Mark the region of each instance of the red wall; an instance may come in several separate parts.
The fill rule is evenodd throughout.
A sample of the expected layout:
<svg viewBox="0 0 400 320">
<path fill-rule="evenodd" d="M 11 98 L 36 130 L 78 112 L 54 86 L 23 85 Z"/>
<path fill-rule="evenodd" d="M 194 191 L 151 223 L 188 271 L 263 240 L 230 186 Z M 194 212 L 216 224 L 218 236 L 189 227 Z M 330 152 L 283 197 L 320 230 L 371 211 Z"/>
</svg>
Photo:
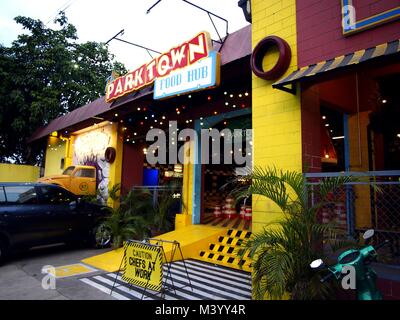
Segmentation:
<svg viewBox="0 0 400 320">
<path fill-rule="evenodd" d="M 297 26 L 298 48 L 298 59 L 299 67 L 301 67 L 356 51 L 364 49 L 395 40 L 400 39 L 400 19 L 350 36 L 344 37 L 342 33 L 341 16 L 341 0 L 297 0 Z M 357 20 L 382 12 L 400 5 L 400 0 L 353 0 L 353 4 L 356 10 Z"/>
<path fill-rule="evenodd" d="M 143 166 L 144 156 L 143 152 L 137 149 L 134 145 L 130 144 L 124 143 L 123 151 L 122 174 L 121 181 L 121 185 L 122 193 L 125 194 L 129 191 L 132 186 L 139 186 L 143 185 Z"/>
</svg>

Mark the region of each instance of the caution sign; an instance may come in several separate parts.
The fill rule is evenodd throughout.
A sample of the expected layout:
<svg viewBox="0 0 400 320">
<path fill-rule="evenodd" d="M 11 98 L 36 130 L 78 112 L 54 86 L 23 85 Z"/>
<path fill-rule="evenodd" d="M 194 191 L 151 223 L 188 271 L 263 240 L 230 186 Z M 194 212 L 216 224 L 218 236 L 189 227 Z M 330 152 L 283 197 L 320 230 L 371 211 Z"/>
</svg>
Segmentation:
<svg viewBox="0 0 400 320">
<path fill-rule="evenodd" d="M 145 243 L 135 242 L 124 242 L 124 248 L 125 252 L 124 257 L 124 265 L 122 279 L 128 283 L 160 292 L 162 287 L 163 274 L 162 269 L 162 247 Z"/>
</svg>

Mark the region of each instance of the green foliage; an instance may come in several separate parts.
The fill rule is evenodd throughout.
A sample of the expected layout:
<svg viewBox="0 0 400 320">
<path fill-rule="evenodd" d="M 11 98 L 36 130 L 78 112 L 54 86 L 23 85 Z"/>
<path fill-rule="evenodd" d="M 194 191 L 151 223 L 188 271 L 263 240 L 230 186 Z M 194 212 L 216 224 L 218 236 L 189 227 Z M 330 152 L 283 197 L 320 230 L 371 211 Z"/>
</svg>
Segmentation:
<svg viewBox="0 0 400 320">
<path fill-rule="evenodd" d="M 256 298 L 263 299 L 266 294 L 275 299 L 283 297 L 285 293 L 289 293 L 292 299 L 323 299 L 332 296 L 332 287 L 328 284 L 321 284 L 317 273 L 308 266 L 315 259 L 326 258 L 324 247 L 331 245 L 332 250 L 349 246 L 349 241 L 341 240 L 340 231 L 332 224 L 321 224 L 317 215 L 320 209 L 331 202 L 329 195 L 337 191 L 346 183 L 353 181 L 353 177 L 323 178 L 315 195 L 317 202 L 312 207 L 309 201 L 309 191 L 302 173 L 290 171 L 282 171 L 275 168 L 255 168 L 246 178 L 252 182 L 249 187 L 236 189 L 236 195 L 241 198 L 250 194 L 264 196 L 277 205 L 283 213 L 283 218 L 266 225 L 262 232 L 256 234 L 244 244 L 244 249 L 239 255 L 244 255 L 248 250 L 253 260 L 253 281 Z"/>
<path fill-rule="evenodd" d="M 169 214 L 172 207 L 179 202 L 179 199 L 173 196 L 178 192 L 178 188 L 173 186 L 169 189 L 159 190 L 156 203 L 153 203 L 154 200 L 153 195 L 148 189 L 134 189 L 124 196 L 119 196 L 120 188 L 120 183 L 112 187 L 109 191 L 109 197 L 119 202 L 118 208 L 108 208 L 110 215 L 105 221 L 105 225 L 111 232 L 113 239 L 112 243 L 114 248 L 122 246 L 123 242 L 130 239 L 142 240 L 147 237 L 170 231 L 172 230 L 172 222 Z M 95 195 L 91 200 L 96 201 Z"/>
<path fill-rule="evenodd" d="M 45 26 L 42 21 L 20 16 L 14 19 L 29 33 L 19 35 L 9 48 L 0 45 L 0 111 L 0 162 L 14 161 L 18 163 L 38 164 L 43 158 L 43 145 L 31 145 L 27 147 L 26 141 L 36 129 L 47 124 L 53 119 L 88 103 L 104 95 L 105 82 L 113 70 L 120 73 L 126 73 L 124 65 L 113 61 L 114 57 L 109 52 L 104 44 L 95 42 L 77 43 L 77 29 L 69 23 L 64 13 L 60 12 L 55 21 L 59 27 L 54 30 Z"/>
<path fill-rule="evenodd" d="M 148 214 L 152 208 L 151 195 L 148 191 L 142 191 L 132 190 L 124 197 L 120 197 L 120 204 L 118 208 L 114 209 L 110 208 L 110 216 L 106 219 L 105 224 L 110 230 L 113 238 L 113 247 L 118 248 L 122 246 L 123 242 L 129 239 L 134 239 L 141 240 L 149 235 L 149 219 Z M 120 185 L 115 185 L 110 191 L 110 195 L 111 197 L 116 194 L 120 189 Z"/>
<path fill-rule="evenodd" d="M 180 199 L 173 196 L 178 192 L 178 188 L 176 185 L 172 185 L 170 189 L 163 190 L 161 194 L 158 198 L 157 202 L 152 209 L 151 214 L 151 222 L 154 233 L 158 234 L 170 231 L 173 229 L 172 221 L 169 216 L 169 213 L 172 207 L 178 203 L 179 203 Z"/>
<path fill-rule="evenodd" d="M 120 198 L 121 184 L 119 183 L 114 185 L 113 185 L 109 191 L 108 190 L 109 198 L 112 199 L 114 201 L 118 201 Z"/>
</svg>

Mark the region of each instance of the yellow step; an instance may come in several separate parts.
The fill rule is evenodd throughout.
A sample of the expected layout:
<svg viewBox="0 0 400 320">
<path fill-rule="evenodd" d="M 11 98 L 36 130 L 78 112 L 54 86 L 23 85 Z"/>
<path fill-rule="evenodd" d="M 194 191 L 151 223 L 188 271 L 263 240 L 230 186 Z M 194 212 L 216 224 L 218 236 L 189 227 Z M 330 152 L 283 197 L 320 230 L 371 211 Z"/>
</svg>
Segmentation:
<svg viewBox="0 0 400 320">
<path fill-rule="evenodd" d="M 219 244 L 210 243 L 209 247 L 209 251 L 211 251 L 215 253 L 229 255 L 233 255 L 238 256 L 244 249 L 239 246 L 234 247 L 232 246 L 225 245 Z M 244 258 L 247 258 L 249 255 L 249 251 L 248 251 L 244 254 Z"/>
<path fill-rule="evenodd" d="M 241 259 L 237 257 L 230 255 L 219 254 L 214 252 L 206 251 L 201 251 L 199 257 L 195 258 L 203 261 L 220 265 L 231 268 L 234 268 L 239 270 L 243 270 L 249 272 L 251 272 L 251 261 L 247 259 Z"/>
<path fill-rule="evenodd" d="M 218 239 L 219 244 L 223 245 L 234 246 L 240 246 L 246 241 L 243 239 L 234 237 L 224 236 L 220 236 Z"/>
<path fill-rule="evenodd" d="M 251 231 L 242 230 L 236 229 L 229 229 L 227 233 L 227 236 L 235 238 L 245 239 L 249 239 L 251 237 L 252 233 Z"/>
</svg>

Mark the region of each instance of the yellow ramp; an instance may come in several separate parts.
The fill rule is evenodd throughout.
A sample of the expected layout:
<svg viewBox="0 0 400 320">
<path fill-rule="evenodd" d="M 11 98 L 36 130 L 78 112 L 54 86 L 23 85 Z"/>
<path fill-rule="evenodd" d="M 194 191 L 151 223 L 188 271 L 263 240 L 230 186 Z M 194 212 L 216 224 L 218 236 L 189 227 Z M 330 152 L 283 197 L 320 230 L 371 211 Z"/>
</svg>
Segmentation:
<svg viewBox="0 0 400 320">
<path fill-rule="evenodd" d="M 203 225 L 191 225 L 156 237 L 154 238 L 171 241 L 178 241 L 180 244 L 184 259 L 194 258 L 199 256 L 199 252 L 205 248 L 207 248 L 209 244 L 217 241 L 218 237 L 226 234 L 226 229 L 222 228 Z M 82 260 L 83 263 L 90 265 L 96 268 L 104 270 L 108 272 L 114 272 L 118 270 L 123 256 L 123 249 L 121 248 L 109 252 Z M 172 244 L 165 243 L 164 248 L 168 261 L 170 261 L 172 253 Z M 180 253 L 177 251 L 174 256 L 174 260 L 180 260 L 181 258 Z"/>
</svg>

